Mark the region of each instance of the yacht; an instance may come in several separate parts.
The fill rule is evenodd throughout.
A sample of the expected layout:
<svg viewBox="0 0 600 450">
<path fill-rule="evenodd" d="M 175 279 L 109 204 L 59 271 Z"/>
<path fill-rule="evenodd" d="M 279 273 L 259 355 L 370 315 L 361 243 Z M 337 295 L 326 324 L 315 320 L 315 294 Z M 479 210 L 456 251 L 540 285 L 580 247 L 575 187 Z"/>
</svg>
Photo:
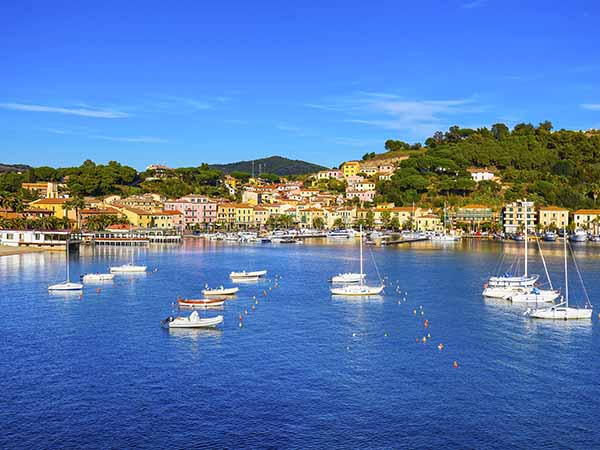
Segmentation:
<svg viewBox="0 0 600 450">
<path fill-rule="evenodd" d="M 588 239 L 588 235 L 586 231 L 580 228 L 578 228 L 569 236 L 569 240 L 572 242 L 586 242 Z"/>
<path fill-rule="evenodd" d="M 70 272 L 69 249 L 70 243 L 67 238 L 66 245 L 66 281 L 48 286 L 48 291 L 77 291 L 83 289 L 83 285 L 79 283 L 71 282 L 70 279 Z"/>
</svg>

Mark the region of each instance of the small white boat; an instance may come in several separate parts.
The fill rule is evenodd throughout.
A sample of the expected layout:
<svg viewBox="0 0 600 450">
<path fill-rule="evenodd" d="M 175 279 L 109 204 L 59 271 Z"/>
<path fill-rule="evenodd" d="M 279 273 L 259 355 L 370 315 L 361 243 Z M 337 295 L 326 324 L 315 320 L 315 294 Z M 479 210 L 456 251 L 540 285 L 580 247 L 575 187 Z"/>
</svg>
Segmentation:
<svg viewBox="0 0 600 450">
<path fill-rule="evenodd" d="M 70 243 L 68 238 L 66 244 L 66 281 L 48 286 L 48 291 L 75 291 L 83 289 L 83 285 L 79 283 L 75 283 L 70 281 L 70 272 L 69 251 L 69 247 Z"/>
<path fill-rule="evenodd" d="M 333 230 L 327 233 L 327 238 L 334 239 L 346 239 L 355 237 L 355 231 L 351 229 L 336 229 L 338 230 Z"/>
<path fill-rule="evenodd" d="M 147 266 L 142 266 L 136 265 L 129 263 L 119 266 L 111 266 L 110 268 L 110 272 L 113 273 L 137 273 L 146 272 L 147 268 Z"/>
<path fill-rule="evenodd" d="M 199 308 L 203 309 L 215 307 L 222 307 L 225 301 L 225 298 L 212 298 L 208 299 L 178 299 L 178 308 L 189 308 L 194 309 Z"/>
<path fill-rule="evenodd" d="M 506 299 L 511 296 L 517 293 L 522 292 L 522 288 L 517 286 L 513 287 L 496 287 L 484 285 L 484 289 L 482 293 L 483 296 L 489 298 L 495 298 Z"/>
<path fill-rule="evenodd" d="M 188 317 L 176 317 L 170 316 L 166 319 L 162 321 L 162 324 L 169 329 L 180 328 L 211 328 L 223 323 L 223 316 L 219 315 L 211 318 L 200 318 L 200 317 L 197 311 L 193 311 Z"/>
<path fill-rule="evenodd" d="M 233 280 L 240 280 L 257 279 L 266 275 L 267 271 L 266 270 L 262 270 L 260 271 L 254 271 L 246 272 L 248 271 L 235 272 L 231 272 L 229 276 Z"/>
<path fill-rule="evenodd" d="M 354 283 L 358 283 L 365 278 L 365 274 L 355 273 L 341 273 L 331 278 L 331 282 L 339 284 Z"/>
<path fill-rule="evenodd" d="M 85 283 L 91 283 L 98 282 L 109 281 L 114 279 L 114 274 L 110 273 L 90 273 L 82 276 L 82 281 Z"/>
<path fill-rule="evenodd" d="M 573 242 L 586 242 L 588 239 L 588 235 L 586 231 L 580 228 L 579 228 L 573 232 L 569 237 L 569 240 Z"/>
<path fill-rule="evenodd" d="M 71 281 L 65 281 L 65 282 L 48 286 L 48 290 L 51 291 L 70 291 L 81 290 L 83 289 L 83 285 L 79 283 L 69 282 Z"/>
<path fill-rule="evenodd" d="M 203 295 L 206 296 L 217 296 L 232 295 L 236 294 L 239 290 L 239 288 L 238 287 L 226 288 L 222 286 L 218 288 L 207 288 L 202 291 Z"/>
</svg>

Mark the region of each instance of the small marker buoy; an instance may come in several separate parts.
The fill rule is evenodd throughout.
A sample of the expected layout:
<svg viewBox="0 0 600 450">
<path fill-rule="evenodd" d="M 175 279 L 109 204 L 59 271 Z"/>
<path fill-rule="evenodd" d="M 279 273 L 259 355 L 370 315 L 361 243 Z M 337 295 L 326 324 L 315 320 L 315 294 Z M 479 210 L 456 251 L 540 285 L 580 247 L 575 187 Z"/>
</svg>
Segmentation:
<svg viewBox="0 0 600 450">
<path fill-rule="evenodd" d="M 429 332 L 427 335 L 428 340 L 429 339 L 431 338 L 431 334 Z"/>
<path fill-rule="evenodd" d="M 418 314 L 417 313 L 416 309 L 414 309 L 413 312 L 414 315 Z"/>
<path fill-rule="evenodd" d="M 256 299 L 256 296 L 253 296 L 253 299 Z"/>
<path fill-rule="evenodd" d="M 419 343 L 419 339 L 417 337 L 415 340 L 416 343 Z"/>
<path fill-rule="evenodd" d="M 267 296 L 267 291 L 265 291 L 267 290 L 263 291 L 263 296 Z"/>
<path fill-rule="evenodd" d="M 458 362 L 455 360 L 453 363 L 453 367 L 456 368 L 458 368 Z"/>
<path fill-rule="evenodd" d="M 269 287 L 269 291 L 273 290 L 272 289 L 272 287 Z"/>
<path fill-rule="evenodd" d="M 346 346 L 346 350 L 350 350 L 350 347 L 348 346 Z"/>
<path fill-rule="evenodd" d="M 423 306 L 421 305 L 418 307 L 422 310 L 423 310 Z"/>
<path fill-rule="evenodd" d="M 80 294 L 79 297 L 81 300 L 83 298 L 83 294 Z"/>
<path fill-rule="evenodd" d="M 243 321 L 243 317 L 241 313 L 239 316 L 239 320 L 242 321 Z"/>
<path fill-rule="evenodd" d="M 242 328 L 243 327 L 243 323 L 241 322 L 239 322 L 239 328 Z"/>
<path fill-rule="evenodd" d="M 437 348 L 439 348 L 437 349 L 441 351 L 445 348 L 444 347 L 443 343 L 440 343 Z"/>
<path fill-rule="evenodd" d="M 398 299 L 397 304 L 400 304 L 400 301 Z"/>
<path fill-rule="evenodd" d="M 428 320 L 426 319 L 424 322 L 424 327 L 427 328 L 428 328 L 429 324 Z"/>
<path fill-rule="evenodd" d="M 421 311 L 421 315 L 423 316 L 424 315 L 424 311 Z"/>
<path fill-rule="evenodd" d="M 357 336 L 356 333 L 352 333 L 352 336 L 355 337 Z"/>
<path fill-rule="evenodd" d="M 101 292 L 101 289 L 99 288 L 97 288 L 96 292 L 99 293 Z"/>
<path fill-rule="evenodd" d="M 255 310 L 255 306 L 253 304 L 251 308 L 253 310 Z"/>
<path fill-rule="evenodd" d="M 387 337 L 388 335 L 387 331 L 385 334 L 384 332 L 384 336 Z"/>
<path fill-rule="evenodd" d="M 248 315 L 248 311 L 246 308 L 244 311 L 245 316 L 246 315 Z"/>
<path fill-rule="evenodd" d="M 255 300 L 255 304 L 258 305 L 259 304 L 258 300 Z"/>
<path fill-rule="evenodd" d="M 427 338 L 425 337 L 423 337 L 422 340 L 423 343 L 426 343 L 427 342 Z"/>
</svg>

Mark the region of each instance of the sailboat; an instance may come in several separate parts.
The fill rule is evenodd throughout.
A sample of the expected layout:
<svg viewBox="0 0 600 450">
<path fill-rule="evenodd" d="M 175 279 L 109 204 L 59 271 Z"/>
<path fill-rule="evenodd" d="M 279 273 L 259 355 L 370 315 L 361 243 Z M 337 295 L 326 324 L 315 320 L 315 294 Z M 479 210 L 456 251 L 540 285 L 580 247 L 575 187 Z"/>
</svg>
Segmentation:
<svg viewBox="0 0 600 450">
<path fill-rule="evenodd" d="M 549 289 L 542 289 L 537 287 L 529 288 L 523 288 L 518 292 L 516 292 L 506 297 L 509 300 L 514 303 L 536 303 L 553 302 L 560 297 L 560 292 L 552 287 L 552 283 L 543 254 L 541 246 L 538 239 L 537 243 L 544 269 L 546 277 L 548 281 Z"/>
<path fill-rule="evenodd" d="M 133 245 L 132 243 L 131 260 L 129 263 L 124 264 L 120 266 L 112 266 L 109 268 L 111 273 L 139 273 L 146 272 L 148 266 L 134 265 L 133 262 Z M 133 242 L 132 228 L 130 226 L 130 233 L 131 241 Z"/>
<path fill-rule="evenodd" d="M 79 283 L 75 283 L 70 281 L 70 275 L 69 252 L 69 245 L 70 243 L 68 238 L 66 244 L 66 282 L 60 283 L 48 286 L 48 291 L 74 291 L 83 289 L 83 285 Z"/>
<path fill-rule="evenodd" d="M 586 293 L 586 308 L 575 308 L 569 306 L 568 270 L 567 244 L 566 233 L 565 231 L 564 246 L 564 261 L 565 283 L 565 294 L 564 301 L 556 305 L 547 308 L 537 309 L 528 309 L 524 314 L 532 318 L 559 320 L 586 319 L 591 319 L 592 315 L 592 308 Z M 574 254 L 573 256 L 575 266 L 579 273 Z"/>
<path fill-rule="evenodd" d="M 444 230 L 442 235 L 437 233 L 431 236 L 430 240 L 437 242 L 456 242 L 462 239 L 461 237 L 454 234 L 454 231 L 450 234 L 447 233 L 447 210 L 446 203 L 444 203 L 444 209 L 443 224 Z"/>
<path fill-rule="evenodd" d="M 332 287 L 330 290 L 332 295 L 353 296 L 363 296 L 378 295 L 383 291 L 384 287 L 383 282 L 378 286 L 372 286 L 366 285 L 364 281 L 365 279 L 363 267 L 363 240 L 362 225 L 360 228 L 360 248 L 359 252 L 360 256 L 360 263 L 359 284 L 351 284 L 340 287 Z"/>
<path fill-rule="evenodd" d="M 521 276 L 513 276 L 510 272 L 500 276 L 490 277 L 487 283 L 484 284 L 484 289 L 482 295 L 486 297 L 497 298 L 503 298 L 521 290 L 523 288 L 533 288 L 540 275 L 528 275 L 528 221 L 528 207 L 534 204 L 531 202 L 521 202 L 524 208 L 525 222 L 525 251 L 524 274 Z"/>
</svg>

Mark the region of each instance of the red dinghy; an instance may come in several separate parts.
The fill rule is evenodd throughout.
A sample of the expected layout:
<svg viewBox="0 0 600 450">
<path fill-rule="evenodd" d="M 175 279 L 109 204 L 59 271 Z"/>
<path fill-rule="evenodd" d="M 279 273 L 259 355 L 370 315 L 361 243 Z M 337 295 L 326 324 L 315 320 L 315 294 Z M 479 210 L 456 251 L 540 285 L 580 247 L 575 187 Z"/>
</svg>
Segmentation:
<svg viewBox="0 0 600 450">
<path fill-rule="evenodd" d="M 178 298 L 178 306 L 181 308 L 204 308 L 219 307 L 223 305 L 225 301 L 225 298 L 196 299 L 182 299 Z"/>
</svg>

